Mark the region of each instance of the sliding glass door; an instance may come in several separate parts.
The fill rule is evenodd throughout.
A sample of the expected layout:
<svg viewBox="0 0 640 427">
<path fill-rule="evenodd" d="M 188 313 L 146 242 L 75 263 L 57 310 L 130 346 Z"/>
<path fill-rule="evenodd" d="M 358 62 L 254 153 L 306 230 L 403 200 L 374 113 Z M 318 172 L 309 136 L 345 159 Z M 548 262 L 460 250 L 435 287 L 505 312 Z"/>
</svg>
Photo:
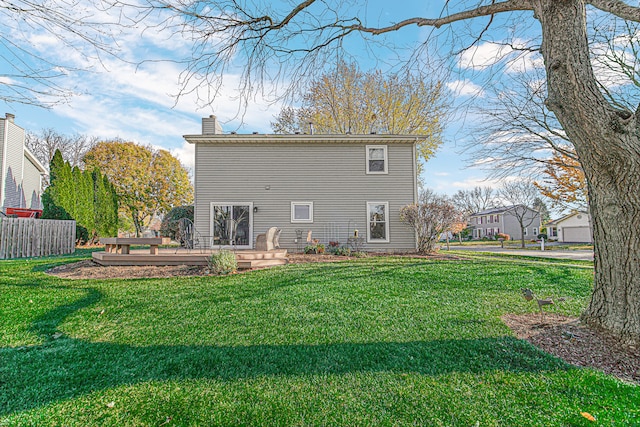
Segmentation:
<svg viewBox="0 0 640 427">
<path fill-rule="evenodd" d="M 211 205 L 211 215 L 212 221 L 211 228 L 212 244 L 213 248 L 221 247 L 224 248 L 252 249 L 253 231 L 253 202 L 241 203 L 213 202 Z"/>
</svg>

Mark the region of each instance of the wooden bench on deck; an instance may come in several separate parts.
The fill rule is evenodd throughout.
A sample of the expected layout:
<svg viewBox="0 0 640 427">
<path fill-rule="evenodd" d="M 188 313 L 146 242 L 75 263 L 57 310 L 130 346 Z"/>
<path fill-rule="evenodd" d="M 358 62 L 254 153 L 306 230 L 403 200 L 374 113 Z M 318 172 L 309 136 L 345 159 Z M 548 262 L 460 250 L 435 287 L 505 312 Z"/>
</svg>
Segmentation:
<svg viewBox="0 0 640 427">
<path fill-rule="evenodd" d="M 100 239 L 100 243 L 105 245 L 105 252 L 121 254 L 129 254 L 131 245 L 150 245 L 150 254 L 157 255 L 159 245 L 170 243 L 170 238 L 157 237 L 159 238 L 104 238 Z"/>
</svg>

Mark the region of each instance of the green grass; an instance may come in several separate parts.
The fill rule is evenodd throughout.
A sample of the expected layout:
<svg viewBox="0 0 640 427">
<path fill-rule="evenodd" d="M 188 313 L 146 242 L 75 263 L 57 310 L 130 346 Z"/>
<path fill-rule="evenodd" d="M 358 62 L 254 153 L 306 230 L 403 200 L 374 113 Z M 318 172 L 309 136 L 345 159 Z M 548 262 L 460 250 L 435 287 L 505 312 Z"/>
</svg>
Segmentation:
<svg viewBox="0 0 640 427">
<path fill-rule="evenodd" d="M 505 313 L 535 312 L 535 307 L 521 298 L 519 287 L 533 287 L 539 295 L 572 296 L 568 303 L 552 307 L 552 311 L 577 316 L 588 301 L 594 273 L 589 263 L 481 256 L 456 261 L 373 257 L 345 263 L 294 265 L 224 277 L 71 281 L 48 276 L 43 271 L 52 265 L 77 259 L 73 257 L 0 262 L 0 426 L 178 426 L 219 425 L 231 426 L 290 425 L 396 426 L 409 425 L 460 426 L 539 426 L 640 425 L 640 388 L 589 369 L 577 369 L 515 338 L 499 317 Z M 597 417 L 595 425 L 579 415 L 583 410 Z"/>
<path fill-rule="evenodd" d="M 524 249 L 531 250 L 540 250 L 540 242 L 527 239 L 525 239 L 525 243 L 528 245 L 535 243 L 535 246 L 528 246 L 524 248 L 521 247 L 521 240 L 518 239 L 502 242 L 495 240 L 474 240 L 461 242 L 454 239 L 449 242 L 450 247 L 471 246 L 469 247 L 478 246 L 484 246 L 503 247 L 506 249 L 515 249 L 520 250 Z M 593 250 L 593 244 L 584 243 L 564 244 L 550 244 L 546 243 L 545 250 Z M 446 242 L 440 242 L 441 247 L 446 248 Z"/>
</svg>

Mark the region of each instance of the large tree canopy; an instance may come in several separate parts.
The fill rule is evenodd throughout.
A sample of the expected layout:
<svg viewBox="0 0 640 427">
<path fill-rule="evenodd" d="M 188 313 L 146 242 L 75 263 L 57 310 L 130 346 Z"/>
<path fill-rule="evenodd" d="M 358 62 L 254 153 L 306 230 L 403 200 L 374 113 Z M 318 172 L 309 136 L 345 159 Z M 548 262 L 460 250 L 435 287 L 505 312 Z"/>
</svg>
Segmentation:
<svg viewBox="0 0 640 427">
<path fill-rule="evenodd" d="M 591 62 L 592 52 L 587 36 L 587 17 L 608 15 L 624 21 L 640 22 L 640 8 L 619 0 L 491 0 L 447 1 L 445 9 L 434 17 L 409 16 L 397 22 L 384 23 L 379 15 L 368 20 L 366 2 L 353 2 L 305 0 L 299 3 L 262 1 L 240 2 L 235 0 L 174 2 L 170 0 L 148 0 L 145 6 L 171 12 L 192 34 L 196 44 L 184 77 L 186 87 L 198 86 L 211 94 L 235 60 L 240 60 L 244 68 L 239 82 L 246 101 L 257 92 L 282 84 L 294 91 L 299 83 L 317 75 L 325 64 L 334 62 L 336 49 L 344 49 L 349 36 L 358 35 L 374 44 L 385 36 L 409 27 L 438 28 L 478 19 L 474 45 L 489 33 L 492 22 L 506 14 L 522 12 L 511 22 L 539 29 L 541 43 L 536 47 L 543 59 L 546 81 L 546 106 L 552 111 L 574 147 L 582 165 L 588 185 L 595 243 L 595 284 L 591 302 L 583 317 L 586 321 L 606 328 L 626 341 L 640 343 L 640 228 L 636 225 L 640 214 L 640 111 L 634 113 L 604 94 L 603 85 L 597 79 Z M 423 61 L 424 38 L 420 40 L 406 60 L 413 63 Z M 587 7 L 591 7 L 593 13 L 587 14 Z M 473 33 L 475 24 L 467 27 Z"/>
<path fill-rule="evenodd" d="M 98 168 L 104 175 L 108 177 L 115 187 L 125 214 L 130 217 L 135 227 L 136 234 L 140 235 L 144 228 L 155 215 L 167 213 L 171 208 L 193 203 L 193 189 L 186 170 L 175 157 L 165 150 L 154 150 L 148 147 L 129 142 L 99 142 L 85 155 L 84 162 L 88 168 Z"/>
<path fill-rule="evenodd" d="M 442 129 L 448 108 L 443 82 L 432 77 L 415 75 L 410 72 L 386 75 L 379 71 L 363 72 L 355 63 L 349 64 L 340 61 L 334 69 L 325 73 L 311 82 L 303 97 L 302 105 L 298 108 L 284 107 L 271 125 L 275 133 L 315 132 L 327 134 L 368 134 L 372 132 L 390 134 L 411 134 L 420 135 L 418 142 L 418 153 L 427 161 L 442 142 Z"/>
</svg>

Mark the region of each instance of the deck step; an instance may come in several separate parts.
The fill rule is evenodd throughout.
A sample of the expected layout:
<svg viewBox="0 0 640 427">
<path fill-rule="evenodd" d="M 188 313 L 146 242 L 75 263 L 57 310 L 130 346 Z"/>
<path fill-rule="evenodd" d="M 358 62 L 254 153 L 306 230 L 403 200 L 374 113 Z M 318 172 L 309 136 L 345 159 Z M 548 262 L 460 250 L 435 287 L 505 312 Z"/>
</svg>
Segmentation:
<svg viewBox="0 0 640 427">
<path fill-rule="evenodd" d="M 285 258 L 278 258 L 274 259 L 260 259 L 250 260 L 238 261 L 238 269 L 243 269 L 262 268 L 275 266 L 282 265 L 286 265 L 289 261 Z"/>
<path fill-rule="evenodd" d="M 277 250 L 265 252 L 263 251 L 259 252 L 255 251 L 247 251 L 237 252 L 236 255 L 237 260 L 240 261 L 276 259 L 285 259 L 287 255 L 287 249 Z"/>
<path fill-rule="evenodd" d="M 104 266 L 150 266 L 155 265 L 159 266 L 180 265 L 207 266 L 208 255 L 204 254 L 189 254 L 177 256 L 177 254 L 167 253 L 156 255 L 151 255 L 147 252 L 146 254 L 119 254 L 103 252 L 93 252 L 92 257 L 95 262 Z"/>
<path fill-rule="evenodd" d="M 183 265 L 206 266 L 208 263 L 208 259 L 211 253 L 187 252 L 178 253 L 174 250 L 168 251 L 162 251 L 156 255 L 152 255 L 147 251 L 140 251 L 136 250 L 128 254 L 121 254 L 97 251 L 92 253 L 93 260 L 99 264 L 106 266 L 114 265 L 115 266 Z M 251 251 L 236 252 L 236 257 L 239 269 L 261 268 L 279 265 L 284 265 L 288 263 L 286 249 L 267 252 Z"/>
</svg>

